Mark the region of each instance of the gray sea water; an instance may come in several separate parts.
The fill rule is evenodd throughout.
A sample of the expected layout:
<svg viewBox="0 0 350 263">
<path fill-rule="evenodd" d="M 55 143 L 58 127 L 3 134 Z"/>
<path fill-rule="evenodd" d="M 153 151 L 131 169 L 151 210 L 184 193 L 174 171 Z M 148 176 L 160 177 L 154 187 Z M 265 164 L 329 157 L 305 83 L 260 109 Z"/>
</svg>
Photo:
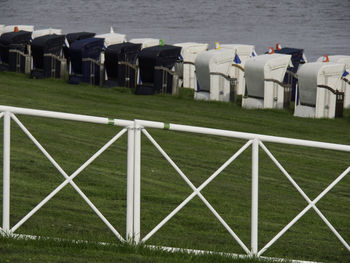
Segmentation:
<svg viewBox="0 0 350 263">
<path fill-rule="evenodd" d="M 227 43 L 255 44 L 258 54 L 264 53 L 268 48 L 277 42 L 284 46 L 303 48 L 309 61 L 313 61 L 325 54 L 333 55 L 337 54 L 350 55 L 350 0 L 260 0 L 202 0 L 136 0 L 132 1 L 122 0 L 58 0 L 54 1 L 46 0 L 0 0 L 0 24 L 32 24 L 37 29 L 50 27 L 62 29 L 64 33 L 83 31 L 89 31 L 99 33 L 108 33 L 110 26 L 114 27 L 115 32 L 126 34 L 128 39 L 143 37 L 151 37 L 164 39 L 167 44 L 191 41 L 209 43 L 212 48 L 215 42 Z"/>
</svg>

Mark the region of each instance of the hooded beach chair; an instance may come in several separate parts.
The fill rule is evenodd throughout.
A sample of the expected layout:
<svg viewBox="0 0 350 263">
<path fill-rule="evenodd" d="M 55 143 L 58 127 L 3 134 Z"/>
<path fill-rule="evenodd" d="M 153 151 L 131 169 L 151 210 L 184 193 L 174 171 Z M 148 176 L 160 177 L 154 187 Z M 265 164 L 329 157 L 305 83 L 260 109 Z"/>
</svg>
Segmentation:
<svg viewBox="0 0 350 263">
<path fill-rule="evenodd" d="M 32 42 L 31 46 L 33 62 L 33 68 L 31 72 L 31 77 L 36 78 L 45 78 L 49 77 L 56 78 L 60 78 L 64 79 L 66 72 L 66 59 L 64 59 L 62 50 L 65 39 L 65 35 L 48 34 L 35 38 Z"/>
<path fill-rule="evenodd" d="M 174 46 L 170 45 L 160 45 L 142 49 L 138 56 L 140 75 L 140 83 L 137 85 L 135 94 L 142 95 L 151 95 L 157 93 L 171 93 L 169 94 L 177 93 L 177 88 L 178 78 L 173 69 L 175 64 L 179 57 L 181 51 L 181 47 Z"/>
<path fill-rule="evenodd" d="M 242 99 L 242 107 L 247 108 L 259 108 L 280 109 L 289 107 L 290 96 L 284 95 L 290 93 L 290 85 L 283 84 L 283 81 L 287 68 L 291 63 L 291 55 L 279 54 L 265 54 L 247 59 L 245 66 L 245 74 L 246 88 L 245 93 Z"/>
<path fill-rule="evenodd" d="M 30 55 L 30 50 L 29 46 L 32 33 L 27 31 L 20 31 L 16 32 L 12 32 L 4 33 L 0 36 L 0 48 L 1 70 L 7 70 L 24 73 L 30 73 L 31 62 Z"/>
<path fill-rule="evenodd" d="M 137 79 L 137 67 L 136 63 L 137 57 L 141 49 L 141 44 L 136 44 L 128 42 L 124 42 L 119 44 L 111 45 L 105 49 L 105 60 L 104 62 L 107 78 L 105 82 L 105 86 L 116 86 L 134 88 L 136 87 Z"/>
<path fill-rule="evenodd" d="M 321 118 L 329 118 L 340 117 L 343 115 L 344 101 L 344 93 L 341 89 L 342 82 L 341 78 L 345 69 L 345 65 L 340 63 L 331 63 L 314 62 L 310 63 L 306 63 L 300 66 L 297 72 L 298 78 L 297 100 L 295 105 L 294 116 L 302 117 Z"/>
<path fill-rule="evenodd" d="M 194 94 L 194 98 L 198 100 L 234 101 L 234 97 L 235 81 L 229 75 L 232 62 L 234 58 L 234 52 L 229 49 L 214 49 L 207 51 L 201 53 L 196 57 L 195 64 L 197 82 L 197 88 Z"/>
<path fill-rule="evenodd" d="M 199 43 L 191 42 L 187 42 L 183 43 L 173 44 L 182 48 L 181 53 L 181 61 L 175 65 L 175 69 L 179 77 L 182 82 L 182 86 L 185 88 L 189 88 L 195 90 L 197 87 L 197 81 L 195 73 L 195 60 L 198 54 L 208 50 L 208 44 Z"/>
<path fill-rule="evenodd" d="M 87 38 L 80 40 L 76 41 L 70 46 L 69 50 L 69 54 L 71 67 L 71 71 L 69 75 L 69 83 L 73 84 L 77 84 L 81 82 L 81 81 L 89 83 L 93 85 L 102 85 L 104 78 L 104 69 L 103 65 L 100 60 L 101 54 L 102 49 L 104 44 L 104 38 Z"/>
</svg>

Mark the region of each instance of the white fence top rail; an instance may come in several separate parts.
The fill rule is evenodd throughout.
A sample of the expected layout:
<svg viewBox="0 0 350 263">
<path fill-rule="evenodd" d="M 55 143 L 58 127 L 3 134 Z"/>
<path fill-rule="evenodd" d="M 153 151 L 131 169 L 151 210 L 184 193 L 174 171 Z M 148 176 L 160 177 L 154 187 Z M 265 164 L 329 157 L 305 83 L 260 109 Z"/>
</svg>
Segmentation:
<svg viewBox="0 0 350 263">
<path fill-rule="evenodd" d="M 18 114 L 34 116 L 59 119 L 77 121 L 93 123 L 100 124 L 106 124 L 126 127 L 133 125 L 134 122 L 132 121 L 120 119 L 114 119 L 103 117 L 98 117 L 86 115 L 75 114 L 50 111 L 31 109 L 26 108 L 14 107 L 0 105 L 0 112 L 11 112 L 15 114 Z"/>
<path fill-rule="evenodd" d="M 139 126 L 147 128 L 152 128 L 165 129 L 175 131 L 179 131 L 195 133 L 211 135 L 215 135 L 236 138 L 250 140 L 254 139 L 258 139 L 262 141 L 294 145 L 303 146 L 313 147 L 325 149 L 336 150 L 350 152 L 350 145 L 346 145 L 331 143 L 298 139 L 257 134 L 252 133 L 240 132 L 225 130 L 192 126 L 167 123 L 148 121 L 140 120 L 136 120 Z"/>
<path fill-rule="evenodd" d="M 285 144 L 311 147 L 349 152 L 350 152 L 350 145 L 339 144 L 299 139 L 265 135 L 250 133 L 201 127 L 160 122 L 141 120 L 135 120 L 137 126 L 147 128 L 152 128 L 186 132 L 222 136 L 249 140 L 254 139 L 258 139 L 262 141 Z M 66 113 L 52 111 L 38 110 L 25 108 L 5 106 L 0 105 L 0 112 L 10 112 L 18 114 L 60 119 L 93 123 L 102 124 L 106 124 L 125 127 L 133 127 L 135 121 L 121 119 L 115 119 L 85 115 Z"/>
</svg>

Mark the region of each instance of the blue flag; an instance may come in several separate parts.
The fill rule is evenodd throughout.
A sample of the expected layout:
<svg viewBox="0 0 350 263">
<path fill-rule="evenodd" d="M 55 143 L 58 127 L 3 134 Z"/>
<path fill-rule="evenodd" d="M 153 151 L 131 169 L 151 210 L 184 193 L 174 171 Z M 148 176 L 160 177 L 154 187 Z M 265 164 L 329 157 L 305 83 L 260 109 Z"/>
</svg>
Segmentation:
<svg viewBox="0 0 350 263">
<path fill-rule="evenodd" d="M 234 62 L 237 64 L 241 64 L 241 61 L 238 55 L 236 54 L 235 53 L 235 57 L 233 61 Z"/>
<path fill-rule="evenodd" d="M 348 74 L 350 73 L 345 70 L 342 76 L 342 77 L 346 77 L 348 75 L 350 75 Z"/>
</svg>

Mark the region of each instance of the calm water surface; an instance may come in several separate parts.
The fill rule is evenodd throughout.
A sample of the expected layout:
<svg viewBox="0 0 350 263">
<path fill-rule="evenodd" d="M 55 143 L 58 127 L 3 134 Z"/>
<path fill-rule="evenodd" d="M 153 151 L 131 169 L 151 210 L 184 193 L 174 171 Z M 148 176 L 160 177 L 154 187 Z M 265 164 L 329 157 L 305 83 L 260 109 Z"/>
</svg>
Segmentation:
<svg viewBox="0 0 350 263">
<path fill-rule="evenodd" d="M 238 1 L 220 0 L 187 1 L 183 0 L 172 1 L 168 0 L 159 1 L 151 0 L 118 1 L 106 0 L 95 1 L 85 0 L 59 0 L 55 1 L 41 0 L 0 0 L 0 24 L 30 24 L 35 25 L 36 29 L 51 27 L 61 28 L 66 33 L 78 31 L 90 31 L 98 33 L 106 33 L 112 25 L 116 32 L 126 34 L 128 39 L 142 37 L 163 38 L 167 44 L 188 41 L 192 41 L 209 43 L 212 47 L 217 40 L 223 43 L 233 43 L 254 44 L 259 55 L 266 51 L 268 47 L 278 42 L 285 46 L 304 48 L 309 61 L 313 61 L 318 57 L 324 54 L 341 54 L 350 55 L 350 0 L 295 0 L 291 1 L 253 0 Z"/>
</svg>

